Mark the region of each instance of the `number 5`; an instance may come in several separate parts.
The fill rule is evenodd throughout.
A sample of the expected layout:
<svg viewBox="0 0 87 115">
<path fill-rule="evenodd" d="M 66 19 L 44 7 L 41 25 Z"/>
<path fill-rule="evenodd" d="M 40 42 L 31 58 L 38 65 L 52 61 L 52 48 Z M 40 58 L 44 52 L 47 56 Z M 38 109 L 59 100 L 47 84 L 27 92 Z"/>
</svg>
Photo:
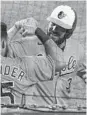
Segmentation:
<svg viewBox="0 0 87 115">
<path fill-rule="evenodd" d="M 14 104 L 14 96 L 9 90 L 7 93 L 7 90 L 4 94 L 3 89 L 7 88 L 8 90 L 8 88 L 13 86 L 13 82 L 4 82 L 6 83 L 1 83 L 1 96 L 4 97 L 2 96 L 6 96 L 10 97 L 11 103 Z"/>
</svg>

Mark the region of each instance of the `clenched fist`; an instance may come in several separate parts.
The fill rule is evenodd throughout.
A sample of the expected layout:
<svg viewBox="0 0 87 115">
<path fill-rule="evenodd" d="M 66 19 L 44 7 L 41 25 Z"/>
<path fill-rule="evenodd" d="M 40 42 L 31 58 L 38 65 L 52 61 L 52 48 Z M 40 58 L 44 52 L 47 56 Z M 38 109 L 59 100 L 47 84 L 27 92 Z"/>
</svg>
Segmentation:
<svg viewBox="0 0 87 115">
<path fill-rule="evenodd" d="M 35 31 L 38 25 L 38 23 L 35 19 L 31 17 L 31 18 L 24 19 L 15 23 L 15 27 L 19 30 L 21 31 L 19 31 L 22 36 L 24 37 L 30 35 L 34 35 L 35 33 Z"/>
</svg>

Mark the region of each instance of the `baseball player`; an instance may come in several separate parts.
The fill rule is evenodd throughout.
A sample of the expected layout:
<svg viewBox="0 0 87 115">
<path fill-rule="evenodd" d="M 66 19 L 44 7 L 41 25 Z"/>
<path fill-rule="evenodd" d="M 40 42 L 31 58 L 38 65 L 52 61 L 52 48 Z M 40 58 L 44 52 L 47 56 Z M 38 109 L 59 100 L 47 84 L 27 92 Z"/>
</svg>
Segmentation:
<svg viewBox="0 0 87 115">
<path fill-rule="evenodd" d="M 72 38 L 71 40 L 71 37 L 75 29 L 77 22 L 77 15 L 75 11 L 70 7 L 66 5 L 62 5 L 57 7 L 56 7 L 51 14 L 47 19 L 49 22 L 48 30 L 47 33 L 55 42 L 60 49 L 62 49 L 64 55 L 64 59 L 67 64 L 67 66 L 60 71 L 57 76 L 58 76 L 57 82 L 55 84 L 55 93 L 56 97 L 62 97 L 60 98 L 56 98 L 56 103 L 58 104 L 65 105 L 66 107 L 68 101 L 67 101 L 70 96 L 71 92 L 71 87 L 75 76 L 77 75 L 81 77 L 86 84 L 86 63 L 84 57 L 85 57 L 84 52 L 84 50 L 81 44 L 77 42 Z M 64 97 L 66 98 L 61 98 Z"/>
<path fill-rule="evenodd" d="M 54 94 L 56 98 L 55 103 L 55 104 L 68 107 L 67 106 L 68 104 L 68 100 L 71 94 L 71 87 L 74 80 L 74 76 L 76 76 L 76 75 L 82 78 L 85 83 L 86 83 L 86 63 L 84 57 L 85 57 L 84 52 L 84 50 L 81 44 L 77 42 L 73 39 L 71 39 L 71 37 L 76 27 L 77 21 L 77 15 L 75 11 L 70 7 L 66 5 L 61 5 L 54 9 L 50 16 L 46 19 L 49 21 L 48 31 L 47 32 L 48 37 L 45 35 L 41 36 L 37 34 L 38 38 L 43 42 L 42 38 L 45 36 L 46 39 L 51 38 L 57 45 L 57 47 L 58 47 L 62 50 L 65 63 L 66 63 L 66 67 L 65 67 L 61 70 L 56 73 L 55 80 L 54 79 L 55 89 Z M 56 49 L 54 47 L 54 51 L 55 53 L 52 55 L 54 55 L 54 59 L 57 63 L 57 58 L 60 56 L 56 53 Z M 54 53 L 49 49 L 54 45 L 50 44 L 47 47 L 47 51 L 51 52 L 50 53 L 50 54 Z"/>
<path fill-rule="evenodd" d="M 31 102 L 29 102 L 33 99 L 28 97 L 33 94 L 34 86 L 32 89 L 32 86 L 36 85 L 39 81 L 40 83 L 42 82 L 52 80 L 54 75 L 55 75 L 55 71 L 61 71 L 59 70 L 66 66 L 65 65 L 63 58 L 62 59 L 62 52 L 53 41 L 53 40 L 46 38 L 47 36 L 43 33 L 44 32 L 40 30 L 42 29 L 37 28 L 37 30 L 35 27 L 34 31 L 36 29 L 35 34 L 41 34 L 41 36 L 44 35 L 42 39 L 41 37 L 42 42 L 47 50 L 47 43 L 48 44 L 54 44 L 54 46 L 56 46 L 51 49 L 53 50 L 55 47 L 58 52 L 61 56 L 59 58 L 59 62 L 57 64 L 54 60 L 54 56 L 55 56 L 54 54 L 52 58 L 49 52 L 49 56 L 47 51 L 47 56 L 33 56 L 19 57 L 11 58 L 9 54 L 9 49 L 7 31 L 7 27 L 5 23 L 1 23 L 1 56 L 2 54 L 1 61 L 0 71 L 1 77 L 1 97 L 2 106 L 6 105 L 9 106 L 9 104 L 14 104 L 22 106 L 26 105 L 30 103 L 33 103 L 33 101 Z M 47 99 L 50 104 L 50 100 L 51 102 L 53 101 L 49 99 L 51 98 L 47 98 Z M 25 28 L 25 34 L 27 30 Z M 45 103 L 47 103 L 48 104 L 46 100 Z"/>
</svg>

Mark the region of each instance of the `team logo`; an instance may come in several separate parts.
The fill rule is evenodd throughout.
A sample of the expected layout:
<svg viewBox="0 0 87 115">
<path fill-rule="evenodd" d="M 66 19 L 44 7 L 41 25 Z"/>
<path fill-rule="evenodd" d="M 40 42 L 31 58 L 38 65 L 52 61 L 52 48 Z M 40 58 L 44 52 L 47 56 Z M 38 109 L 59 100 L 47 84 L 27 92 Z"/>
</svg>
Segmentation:
<svg viewBox="0 0 87 115">
<path fill-rule="evenodd" d="M 59 11 L 58 18 L 60 19 L 64 18 L 66 15 L 62 10 L 60 13 Z"/>
</svg>

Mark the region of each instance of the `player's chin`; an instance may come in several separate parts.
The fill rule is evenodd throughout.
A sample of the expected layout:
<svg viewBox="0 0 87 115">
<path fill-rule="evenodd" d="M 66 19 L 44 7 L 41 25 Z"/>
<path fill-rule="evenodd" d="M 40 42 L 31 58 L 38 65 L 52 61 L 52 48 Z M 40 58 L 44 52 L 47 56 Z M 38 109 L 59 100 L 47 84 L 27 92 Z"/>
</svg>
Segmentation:
<svg viewBox="0 0 87 115">
<path fill-rule="evenodd" d="M 51 34 L 50 36 L 52 40 L 53 39 L 54 42 L 57 42 L 59 39 L 59 37 Z"/>
</svg>

